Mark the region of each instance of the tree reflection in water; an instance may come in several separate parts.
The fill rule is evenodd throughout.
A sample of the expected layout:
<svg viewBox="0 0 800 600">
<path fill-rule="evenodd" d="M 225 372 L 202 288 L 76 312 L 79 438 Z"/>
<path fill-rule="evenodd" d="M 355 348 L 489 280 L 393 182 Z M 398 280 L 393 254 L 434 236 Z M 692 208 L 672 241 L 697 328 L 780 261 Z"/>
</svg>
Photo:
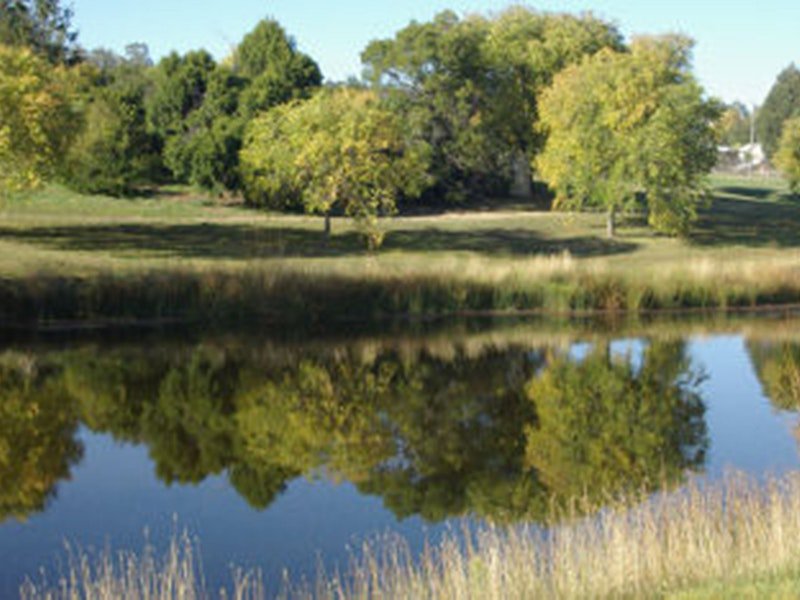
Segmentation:
<svg viewBox="0 0 800 600">
<path fill-rule="evenodd" d="M 609 342 L 596 343 L 582 360 L 560 349 L 514 343 L 470 348 L 454 345 L 446 354 L 423 345 L 409 352 L 387 343 L 366 351 L 338 346 L 267 348 L 238 343 L 81 349 L 37 354 L 35 374 L 27 374 L 7 356 L 0 374 L 0 520 L 41 511 L 82 454 L 75 432 L 80 421 L 93 431 L 147 446 L 158 477 L 166 483 L 199 483 L 211 475 L 226 473 L 231 485 L 256 509 L 266 509 L 295 477 L 330 477 L 351 482 L 363 493 L 379 496 L 399 518 L 417 514 L 431 521 L 469 515 L 497 522 L 542 519 L 554 502 L 579 494 L 600 500 L 616 493 L 681 483 L 687 471 L 702 469 L 708 442 L 699 382 L 682 341 L 653 339 L 639 358 L 611 353 Z"/>
</svg>

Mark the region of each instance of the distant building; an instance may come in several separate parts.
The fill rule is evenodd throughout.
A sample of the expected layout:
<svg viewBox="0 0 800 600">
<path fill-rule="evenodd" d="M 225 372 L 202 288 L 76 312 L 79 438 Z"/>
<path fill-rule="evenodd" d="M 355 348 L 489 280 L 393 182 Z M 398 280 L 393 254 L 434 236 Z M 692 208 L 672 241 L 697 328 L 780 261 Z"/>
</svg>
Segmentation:
<svg viewBox="0 0 800 600">
<path fill-rule="evenodd" d="M 766 173 L 771 170 L 762 146 L 760 143 L 744 144 L 738 147 L 720 146 L 718 148 L 719 157 L 716 169 L 717 171 L 747 174 L 750 173 Z"/>
</svg>

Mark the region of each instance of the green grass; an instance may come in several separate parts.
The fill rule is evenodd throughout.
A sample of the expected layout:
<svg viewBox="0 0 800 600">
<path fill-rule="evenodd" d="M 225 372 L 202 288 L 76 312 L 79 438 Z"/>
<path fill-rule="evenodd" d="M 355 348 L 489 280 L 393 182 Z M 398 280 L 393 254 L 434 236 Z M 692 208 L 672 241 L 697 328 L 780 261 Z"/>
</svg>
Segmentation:
<svg viewBox="0 0 800 600">
<path fill-rule="evenodd" d="M 163 317 L 304 318 L 312 311 L 319 318 L 485 311 L 541 310 L 550 312 L 747 307 L 800 302 L 800 202 L 789 196 L 781 180 L 714 179 L 715 198 L 686 240 L 655 235 L 634 217 L 623 224 L 616 239 L 607 240 L 603 215 L 543 212 L 497 201 L 441 214 L 414 214 L 387 219 L 384 248 L 370 254 L 349 219 L 334 219 L 334 236 L 326 243 L 320 217 L 261 213 L 233 204 L 222 204 L 180 188 L 168 188 L 142 198 L 126 199 L 78 195 L 57 186 L 5 204 L 0 219 L 0 315 L 6 319 L 159 318 Z"/>
</svg>

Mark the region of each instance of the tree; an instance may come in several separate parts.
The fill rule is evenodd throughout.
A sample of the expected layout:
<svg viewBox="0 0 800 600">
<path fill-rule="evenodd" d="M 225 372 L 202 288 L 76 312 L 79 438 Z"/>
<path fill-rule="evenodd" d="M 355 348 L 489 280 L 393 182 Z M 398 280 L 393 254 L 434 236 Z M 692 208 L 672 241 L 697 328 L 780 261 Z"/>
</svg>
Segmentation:
<svg viewBox="0 0 800 600">
<path fill-rule="evenodd" d="M 208 75 L 205 92 L 199 107 L 191 111 L 181 120 L 176 122 L 175 133 L 166 137 L 164 151 L 164 162 L 178 181 L 184 181 L 216 193 L 240 188 L 239 157 L 246 120 L 238 114 L 240 95 L 247 81 L 236 75 L 227 66 L 219 65 Z"/>
<path fill-rule="evenodd" d="M 147 99 L 147 113 L 148 123 L 153 131 L 162 138 L 166 140 L 182 131 L 186 118 L 203 104 L 211 76 L 216 66 L 214 59 L 208 52 L 201 50 L 181 56 L 175 52 L 163 58 L 153 72 L 153 91 Z"/>
<path fill-rule="evenodd" d="M 377 227 L 377 218 L 394 210 L 397 198 L 402 195 L 416 196 L 426 183 L 427 146 L 407 140 L 405 127 L 399 116 L 381 105 L 376 94 L 371 91 L 340 89 L 322 90 L 311 99 L 279 106 L 257 118 L 249 125 L 241 155 L 247 201 L 253 204 L 284 205 L 299 201 L 308 213 L 326 214 L 326 233 L 330 230 L 329 217 L 334 207 L 355 218 L 372 248 L 378 247 L 383 239 Z"/>
<path fill-rule="evenodd" d="M 643 192 L 647 202 L 649 223 L 657 230 L 671 234 L 684 233 L 695 216 L 697 202 L 706 194 L 705 176 L 716 161 L 716 141 L 713 124 L 718 114 L 717 102 L 707 100 L 689 70 L 691 42 L 680 36 L 641 38 L 633 42 L 630 53 L 604 50 L 561 72 L 542 96 L 540 106 L 542 124 L 548 136 L 544 150 L 534 163 L 556 195 L 555 207 L 576 208 L 586 205 L 599 206 L 608 210 L 608 236 L 615 234 L 615 216 L 618 210 L 636 203 L 638 194 Z"/>
<path fill-rule="evenodd" d="M 0 197 L 36 185 L 54 172 L 74 132 L 73 124 L 74 120 L 70 105 L 68 75 L 63 68 L 53 68 L 29 49 L 0 46 Z"/>
<path fill-rule="evenodd" d="M 127 47 L 127 57 L 122 57 L 106 72 L 96 71 L 98 85 L 89 87 L 83 100 L 85 106 L 82 125 L 67 154 L 64 173 L 67 184 L 81 191 L 117 195 L 131 194 L 139 185 L 152 182 L 162 171 L 158 140 L 147 128 L 145 100 L 151 86 L 147 73 L 149 59 L 139 44 Z"/>
<path fill-rule="evenodd" d="M 758 136 L 767 156 L 771 159 L 778 148 L 784 123 L 789 119 L 800 115 L 800 70 L 792 63 L 779 74 L 759 112 L 756 123 Z"/>
<path fill-rule="evenodd" d="M 251 117 L 262 111 L 294 99 L 308 97 L 310 91 L 319 86 L 323 80 L 318 66 L 310 57 L 298 51 L 294 41 L 275 20 L 266 19 L 259 22 L 253 30 L 245 36 L 235 51 L 233 57 L 234 71 L 249 82 L 241 97 L 241 111 L 244 116 Z"/>
<path fill-rule="evenodd" d="M 796 194 L 800 194 L 800 117 L 795 117 L 785 122 L 784 124 L 779 146 L 774 158 L 775 165 L 781 171 L 788 181 L 791 191 Z"/>
<path fill-rule="evenodd" d="M 614 27 L 590 16 L 551 15 L 517 7 L 490 18 L 471 16 L 462 20 L 452 11 L 441 12 L 429 23 L 412 22 L 390 39 L 372 41 L 362 53 L 365 80 L 390 98 L 394 109 L 401 113 L 410 130 L 432 146 L 431 172 L 433 179 L 432 193 L 456 200 L 490 193 L 505 193 L 515 172 L 515 165 L 522 163 L 529 188 L 530 176 L 528 164 L 539 148 L 541 138 L 530 126 L 537 118 L 537 95 L 556 72 L 585 55 L 606 47 L 621 47 L 620 37 Z"/>
<path fill-rule="evenodd" d="M 18 47 L 26 47 L 52 64 L 72 64 L 81 60 L 81 52 L 77 44 L 77 32 L 72 29 L 71 22 L 74 13 L 70 7 L 62 7 L 60 0 L 0 0 L 0 44 Z"/>
<path fill-rule="evenodd" d="M 622 51 L 625 47 L 621 35 L 615 26 L 588 14 L 579 15 L 540 13 L 519 6 L 507 9 L 488 22 L 488 30 L 483 49 L 492 73 L 489 88 L 490 96 L 487 117 L 490 121 L 490 129 L 506 143 L 516 157 L 516 169 L 523 169 L 523 182 L 531 183 L 530 165 L 546 140 L 540 129 L 530 125 L 539 121 L 538 104 L 541 93 L 552 81 L 553 77 L 569 65 L 578 63 L 586 56 L 590 56 L 605 48 Z M 530 195 L 531 191 L 525 190 L 523 195 Z"/>
<path fill-rule="evenodd" d="M 277 22 L 263 19 L 245 36 L 228 61 L 213 68 L 213 63 L 205 53 L 190 53 L 183 57 L 174 55 L 164 59 L 157 70 L 155 90 L 149 106 L 149 120 L 164 140 L 164 162 L 175 178 L 218 193 L 240 189 L 239 156 L 246 124 L 258 114 L 284 102 L 307 97 L 320 85 L 322 78 L 318 66 L 310 57 L 298 51 L 294 42 Z"/>
<path fill-rule="evenodd" d="M 754 117 L 749 108 L 740 102 L 736 102 L 724 108 L 718 122 L 719 134 L 719 141 L 723 145 L 735 148 L 750 143 L 751 139 L 751 127 Z"/>
</svg>

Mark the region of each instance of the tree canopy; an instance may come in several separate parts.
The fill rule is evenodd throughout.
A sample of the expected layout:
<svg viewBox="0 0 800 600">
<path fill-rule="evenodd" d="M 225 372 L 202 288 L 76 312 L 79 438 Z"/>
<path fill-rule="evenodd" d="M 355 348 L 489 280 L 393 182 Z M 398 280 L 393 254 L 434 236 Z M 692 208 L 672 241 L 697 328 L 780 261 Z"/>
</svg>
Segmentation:
<svg viewBox="0 0 800 600">
<path fill-rule="evenodd" d="M 149 61 L 145 47 L 129 46 L 125 55 L 108 62 L 104 69 L 90 69 L 83 74 L 91 80 L 81 92 L 80 101 L 84 107 L 80 129 L 66 156 L 64 175 L 69 186 L 84 192 L 129 195 L 142 184 L 157 181 L 162 171 L 158 139 L 147 127 L 146 99 L 151 87 L 148 75 Z"/>
<path fill-rule="evenodd" d="M 328 215 L 335 207 L 355 218 L 366 236 L 371 247 L 380 245 L 381 237 L 376 225 L 378 216 L 393 212 L 397 199 L 402 195 L 417 196 L 426 182 L 427 148 L 424 144 L 410 140 L 400 116 L 384 107 L 373 91 L 338 88 L 322 91 L 310 99 L 279 106 L 257 118 L 249 125 L 241 156 L 247 199 L 254 204 L 285 205 L 299 201 L 307 212 Z"/>
<path fill-rule="evenodd" d="M 154 73 L 154 91 L 148 101 L 148 120 L 162 141 L 164 162 L 176 179 L 216 192 L 236 191 L 240 188 L 239 157 L 246 124 L 260 113 L 285 102 L 307 97 L 321 84 L 322 76 L 318 66 L 309 56 L 299 51 L 292 39 L 276 21 L 264 18 L 245 36 L 228 61 L 218 64 L 204 51 L 191 52 L 183 56 L 172 54 L 160 62 Z"/>
<path fill-rule="evenodd" d="M 787 180 L 791 191 L 796 194 L 800 193 L 800 116 L 788 120 L 784 123 L 781 137 L 777 152 L 774 157 L 775 166 L 783 173 Z"/>
<path fill-rule="evenodd" d="M 723 108 L 718 124 L 719 132 L 719 140 L 721 144 L 731 147 L 738 147 L 747 144 L 751 141 L 751 127 L 754 117 L 753 111 L 740 102 L 735 102 Z"/>
<path fill-rule="evenodd" d="M 63 6 L 60 0 L 0 0 L 0 44 L 18 47 L 26 47 L 52 64 L 72 64 L 80 60 L 81 52 L 77 44 L 77 33 L 71 26 L 73 14 L 72 8 Z"/>
<path fill-rule="evenodd" d="M 768 157 L 772 158 L 778 148 L 784 123 L 791 118 L 800 116 L 800 70 L 792 63 L 779 74 L 768 95 L 759 111 L 756 124 L 758 136 Z"/>
<path fill-rule="evenodd" d="M 55 171 L 72 136 L 74 128 L 74 116 L 70 102 L 68 73 L 61 68 L 52 68 L 41 58 L 28 49 L 0 45 L 0 197 L 36 185 Z"/>
<path fill-rule="evenodd" d="M 518 6 L 490 18 L 475 15 L 462 19 L 451 11 L 442 12 L 428 23 L 412 22 L 392 38 L 372 41 L 362 53 L 365 79 L 390 99 L 394 110 L 402 114 L 409 130 L 432 147 L 432 193 L 452 199 L 506 192 L 520 160 L 529 181 L 528 163 L 540 147 L 540 135 L 531 127 L 537 121 L 537 95 L 560 69 L 604 47 L 621 48 L 620 35 L 613 26 L 590 15 L 578 16 L 542 13 Z"/>
<path fill-rule="evenodd" d="M 697 201 L 705 194 L 705 176 L 716 161 L 716 138 L 713 127 L 718 114 L 717 102 L 705 100 L 702 90 L 689 71 L 691 42 L 680 36 L 641 38 L 634 41 L 629 52 L 604 50 L 561 72 L 541 97 L 540 108 L 543 127 L 548 136 L 544 150 L 534 163 L 556 195 L 555 207 L 572 208 L 588 205 L 604 207 L 609 215 L 608 234 L 614 236 L 614 215 L 619 209 L 636 204 L 639 192 L 645 194 L 649 222 L 655 229 L 672 234 L 685 232 L 695 215 Z"/>
</svg>

